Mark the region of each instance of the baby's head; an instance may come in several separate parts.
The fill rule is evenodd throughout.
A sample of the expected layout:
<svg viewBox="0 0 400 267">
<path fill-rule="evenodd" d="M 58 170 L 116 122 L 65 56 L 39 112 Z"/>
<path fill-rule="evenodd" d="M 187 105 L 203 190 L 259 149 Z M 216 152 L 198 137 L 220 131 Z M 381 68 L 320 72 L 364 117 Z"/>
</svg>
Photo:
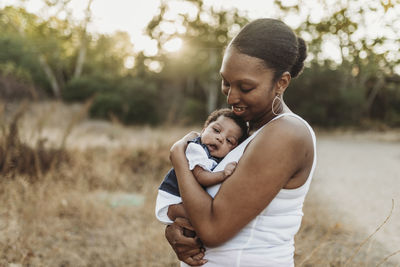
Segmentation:
<svg viewBox="0 0 400 267">
<path fill-rule="evenodd" d="M 211 113 L 205 122 L 203 129 L 201 133 L 201 142 L 207 147 L 210 152 L 211 156 L 219 158 L 223 158 L 233 149 L 244 140 L 248 137 L 248 128 L 246 122 L 241 118 L 234 114 L 232 110 L 226 108 L 217 110 Z"/>
</svg>

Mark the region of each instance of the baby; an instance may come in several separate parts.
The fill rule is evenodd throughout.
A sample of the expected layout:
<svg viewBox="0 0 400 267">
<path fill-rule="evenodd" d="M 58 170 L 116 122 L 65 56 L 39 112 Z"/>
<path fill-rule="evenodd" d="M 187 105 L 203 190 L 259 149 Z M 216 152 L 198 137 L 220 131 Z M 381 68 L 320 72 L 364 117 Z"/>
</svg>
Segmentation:
<svg viewBox="0 0 400 267">
<path fill-rule="evenodd" d="M 219 109 L 210 114 L 205 123 L 200 136 L 189 142 L 186 151 L 186 157 L 188 161 L 190 169 L 197 180 L 203 187 L 208 187 L 222 182 L 233 173 L 237 163 L 233 162 L 227 164 L 223 171 L 217 172 L 212 172 L 215 166 L 233 149 L 244 140 L 248 137 L 248 128 L 246 122 L 241 118 L 237 116 L 229 109 Z M 182 202 L 179 191 L 176 175 L 174 169 L 171 169 L 165 177 L 159 188 L 156 205 L 156 216 L 158 220 L 166 224 L 171 224 L 175 218 L 169 218 L 167 214 L 169 206 Z"/>
</svg>

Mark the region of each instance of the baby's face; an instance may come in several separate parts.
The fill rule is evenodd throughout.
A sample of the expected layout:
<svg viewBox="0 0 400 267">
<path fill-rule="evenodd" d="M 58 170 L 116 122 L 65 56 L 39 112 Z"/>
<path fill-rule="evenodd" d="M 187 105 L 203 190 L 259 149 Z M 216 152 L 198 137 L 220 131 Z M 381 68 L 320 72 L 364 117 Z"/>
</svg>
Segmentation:
<svg viewBox="0 0 400 267">
<path fill-rule="evenodd" d="M 230 118 L 224 116 L 220 116 L 217 120 L 211 123 L 202 131 L 201 138 L 202 143 L 205 144 L 213 157 L 221 158 L 226 156 L 231 150 L 237 146 L 239 140 L 242 134 L 241 128 Z"/>
</svg>

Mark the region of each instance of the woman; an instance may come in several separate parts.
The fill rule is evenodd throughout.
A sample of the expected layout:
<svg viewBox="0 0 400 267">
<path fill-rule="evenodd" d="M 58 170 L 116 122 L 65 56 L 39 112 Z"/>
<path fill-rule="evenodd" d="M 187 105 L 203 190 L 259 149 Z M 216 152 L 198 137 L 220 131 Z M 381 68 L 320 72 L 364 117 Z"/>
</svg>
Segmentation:
<svg viewBox="0 0 400 267">
<path fill-rule="evenodd" d="M 173 219 L 176 211 L 184 209 L 189 221 L 178 219 L 166 229 L 166 236 L 180 259 L 190 265 L 219 266 L 294 266 L 294 237 L 301 224 L 303 202 L 309 187 L 316 162 L 315 136 L 310 126 L 298 116 L 292 113 L 283 100 L 283 95 L 292 78 L 297 77 L 301 71 L 306 54 L 306 47 L 304 41 L 296 36 L 289 27 L 280 21 L 271 19 L 259 19 L 247 24 L 231 42 L 225 52 L 221 68 L 222 91 L 227 97 L 227 101 L 235 113 L 248 121 L 251 136 L 227 155 L 214 171 L 222 170 L 227 162 L 239 161 L 233 175 L 221 185 L 212 186 L 205 192 L 190 172 L 184 153 L 187 140 L 193 138 L 193 134 L 189 134 L 174 144 L 170 153 L 170 158 L 177 175 L 181 195 L 184 205 L 169 206 L 168 216 Z M 190 227 L 190 223 L 198 236 L 192 239 L 182 235 L 182 226 Z M 205 254 L 199 239 L 207 248 Z"/>
</svg>

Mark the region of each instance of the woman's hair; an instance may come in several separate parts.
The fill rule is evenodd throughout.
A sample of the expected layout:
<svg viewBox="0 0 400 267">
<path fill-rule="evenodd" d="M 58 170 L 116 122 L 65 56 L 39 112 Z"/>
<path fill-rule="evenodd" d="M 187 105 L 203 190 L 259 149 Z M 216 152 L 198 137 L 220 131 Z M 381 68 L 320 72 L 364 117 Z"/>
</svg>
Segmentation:
<svg viewBox="0 0 400 267">
<path fill-rule="evenodd" d="M 211 123 L 215 121 L 221 116 L 223 116 L 232 119 L 240 128 L 242 132 L 242 136 L 241 137 L 238 141 L 238 143 L 240 143 L 245 140 L 248 136 L 248 127 L 246 121 L 245 121 L 240 117 L 234 114 L 233 110 L 226 108 L 222 108 L 224 109 L 219 109 L 214 111 L 209 115 L 204 124 L 203 128 L 205 128 Z"/>
<path fill-rule="evenodd" d="M 293 79 L 298 76 L 304 67 L 304 61 L 307 55 L 306 45 L 303 39 L 295 35 L 295 34 L 286 24 L 279 20 L 273 19 L 257 19 L 244 26 L 237 36 L 231 41 L 230 45 L 236 48 L 241 53 L 264 60 L 263 61 L 266 67 L 275 71 L 274 80 L 275 81 L 287 70 L 290 74 Z"/>
</svg>

